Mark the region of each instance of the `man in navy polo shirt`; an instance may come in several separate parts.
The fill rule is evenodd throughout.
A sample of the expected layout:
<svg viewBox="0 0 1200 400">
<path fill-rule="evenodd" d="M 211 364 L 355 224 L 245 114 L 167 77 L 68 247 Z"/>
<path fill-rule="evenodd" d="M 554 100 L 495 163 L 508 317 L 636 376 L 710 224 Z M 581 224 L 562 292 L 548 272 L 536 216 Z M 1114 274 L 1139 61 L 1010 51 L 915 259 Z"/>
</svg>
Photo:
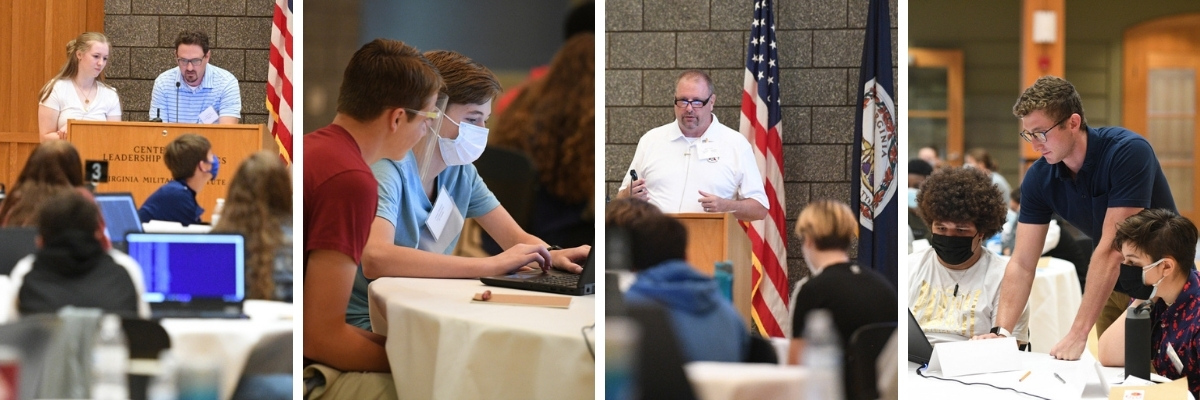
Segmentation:
<svg viewBox="0 0 1200 400">
<path fill-rule="evenodd" d="M 1176 209 L 1168 183 L 1152 148 L 1143 136 L 1120 127 L 1088 128 L 1079 94 L 1070 82 L 1058 77 L 1046 76 L 1039 79 L 1020 96 L 1013 109 L 1014 115 L 1021 119 L 1022 131 L 1020 135 L 1042 155 L 1027 172 L 1021 186 L 1021 207 L 1017 226 L 1015 247 L 1003 280 L 997 322 L 991 333 L 975 338 L 987 338 L 1009 335 L 1028 299 L 1037 264 L 1052 215 L 1058 214 L 1090 237 L 1094 246 L 1082 302 L 1069 333 L 1051 348 L 1050 354 L 1058 359 L 1077 360 L 1085 349 L 1088 335 L 1094 324 L 1099 336 L 1123 312 L 1130 298 L 1116 285 L 1122 255 L 1112 247 L 1117 224 L 1146 208 Z"/>
<path fill-rule="evenodd" d="M 164 160 L 172 176 L 172 180 L 163 185 L 149 197 L 138 211 L 139 218 L 143 224 L 153 220 L 178 222 L 185 226 L 196 223 L 201 223 L 201 217 L 205 210 L 197 202 L 196 197 L 209 181 L 216 179 L 221 160 L 213 155 L 210 142 L 203 136 L 188 133 L 179 136 L 166 146 Z"/>
</svg>

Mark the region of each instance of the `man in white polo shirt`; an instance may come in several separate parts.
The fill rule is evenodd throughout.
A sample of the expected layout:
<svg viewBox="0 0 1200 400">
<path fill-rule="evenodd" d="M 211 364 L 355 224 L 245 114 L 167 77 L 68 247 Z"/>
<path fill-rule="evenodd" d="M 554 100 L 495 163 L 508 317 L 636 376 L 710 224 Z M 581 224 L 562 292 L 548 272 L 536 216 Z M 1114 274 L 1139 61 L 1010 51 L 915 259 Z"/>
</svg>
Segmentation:
<svg viewBox="0 0 1200 400">
<path fill-rule="evenodd" d="M 149 116 L 151 120 L 160 119 L 164 122 L 237 124 L 240 120 L 241 104 L 240 88 L 236 77 L 228 71 L 207 63 L 210 59 L 209 39 L 205 33 L 196 31 L 182 31 L 175 41 L 177 67 L 164 72 L 156 78 L 153 88 Z"/>
<path fill-rule="evenodd" d="M 674 101 L 675 121 L 648 131 L 640 140 L 629 169 L 636 171 L 638 180 L 632 180 L 627 172 L 616 197 L 633 196 L 650 202 L 666 213 L 731 212 L 737 219 L 751 221 L 764 219 L 768 210 L 768 201 L 750 144 L 740 133 L 721 124 L 712 112 L 716 99 L 711 78 L 703 71 L 689 70 L 683 72 L 677 80 Z"/>
</svg>

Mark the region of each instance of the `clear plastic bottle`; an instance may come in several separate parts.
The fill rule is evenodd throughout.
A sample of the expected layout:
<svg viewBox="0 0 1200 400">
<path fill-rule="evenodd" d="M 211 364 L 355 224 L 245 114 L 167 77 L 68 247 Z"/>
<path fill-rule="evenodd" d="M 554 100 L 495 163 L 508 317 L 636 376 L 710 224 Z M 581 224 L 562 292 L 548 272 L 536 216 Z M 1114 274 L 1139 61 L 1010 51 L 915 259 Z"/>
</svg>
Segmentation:
<svg viewBox="0 0 1200 400">
<path fill-rule="evenodd" d="M 807 392 L 805 398 L 810 399 L 839 400 L 844 398 L 842 379 L 842 364 L 843 360 L 840 340 L 832 319 L 831 313 L 825 309 L 817 309 L 807 313 L 804 334 L 805 344 L 802 356 L 802 363 L 809 372 L 810 378 L 806 387 Z"/>
<path fill-rule="evenodd" d="M 91 372 L 91 383 L 92 399 L 129 399 L 127 377 L 129 361 L 129 353 L 125 337 L 121 327 L 121 320 L 116 315 L 107 314 L 102 317 L 99 331 L 92 349 L 93 360 Z"/>
<path fill-rule="evenodd" d="M 147 389 L 147 400 L 176 400 L 178 396 L 177 374 L 178 370 L 177 361 L 170 349 L 165 349 L 160 352 L 159 359 L 159 373 L 153 377 Z"/>
<path fill-rule="evenodd" d="M 212 214 L 212 226 L 216 226 L 218 223 L 222 213 L 225 202 L 225 198 L 218 198 Z"/>
</svg>

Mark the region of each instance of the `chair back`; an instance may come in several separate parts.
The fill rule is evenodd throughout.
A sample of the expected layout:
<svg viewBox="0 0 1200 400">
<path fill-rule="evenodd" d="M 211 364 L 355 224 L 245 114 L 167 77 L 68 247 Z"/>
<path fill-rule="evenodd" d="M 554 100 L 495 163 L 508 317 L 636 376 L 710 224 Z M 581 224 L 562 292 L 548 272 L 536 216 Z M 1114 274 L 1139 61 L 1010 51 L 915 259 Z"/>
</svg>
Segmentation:
<svg viewBox="0 0 1200 400">
<path fill-rule="evenodd" d="M 847 399 L 875 399 L 879 397 L 877 386 L 876 362 L 883 348 L 896 329 L 897 324 L 893 322 L 884 322 L 865 325 L 856 330 L 850 337 L 846 355 L 847 364 L 845 368 L 846 380 Z"/>
<path fill-rule="evenodd" d="M 532 161 L 523 153 L 503 147 L 487 146 L 480 158 L 473 163 L 481 178 L 504 208 L 522 228 L 528 231 L 530 227 L 530 218 L 537 180 L 536 172 Z"/>
<path fill-rule="evenodd" d="M 232 399 L 284 400 L 293 398 L 292 358 L 293 354 L 293 331 L 288 331 L 263 336 L 251 351 L 235 390 Z"/>
<path fill-rule="evenodd" d="M 9 275 L 19 260 L 37 251 L 35 238 L 37 234 L 37 229 L 30 227 L 4 227 L 0 229 L 0 275 Z"/>
<path fill-rule="evenodd" d="M 756 363 L 779 364 L 778 355 L 774 346 L 768 339 L 754 335 L 750 335 L 749 346 L 747 357 L 744 361 L 750 363 Z"/>
<path fill-rule="evenodd" d="M 122 318 L 122 328 L 126 336 L 131 359 L 144 359 L 157 360 L 161 351 L 171 347 L 171 341 L 167 332 L 157 321 L 132 318 Z"/>
</svg>

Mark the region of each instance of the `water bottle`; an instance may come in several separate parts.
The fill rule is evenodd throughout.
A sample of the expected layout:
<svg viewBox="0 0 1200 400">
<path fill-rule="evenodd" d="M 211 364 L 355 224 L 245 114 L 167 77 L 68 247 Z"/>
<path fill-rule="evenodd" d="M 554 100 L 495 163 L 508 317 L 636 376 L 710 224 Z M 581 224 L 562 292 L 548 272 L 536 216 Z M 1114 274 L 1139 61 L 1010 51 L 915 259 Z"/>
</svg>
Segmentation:
<svg viewBox="0 0 1200 400">
<path fill-rule="evenodd" d="M 152 379 L 147 388 L 147 394 L 146 396 L 148 400 L 175 400 L 178 398 L 177 373 L 178 368 L 177 361 L 170 349 L 165 349 L 160 352 L 158 361 L 160 370 Z"/>
<path fill-rule="evenodd" d="M 212 226 L 214 227 L 218 225 L 223 209 L 225 202 L 225 198 L 218 198 L 212 214 Z"/>
<path fill-rule="evenodd" d="M 806 384 L 806 399 L 838 400 L 843 398 L 842 367 L 843 358 L 839 336 L 834 326 L 831 313 L 825 309 L 817 309 L 807 313 L 804 333 L 805 345 L 802 355 L 802 363 L 810 373 L 810 378 Z"/>
<path fill-rule="evenodd" d="M 732 303 L 732 287 L 733 281 L 732 264 L 728 261 L 720 261 L 715 263 L 714 268 L 714 279 L 717 283 L 720 291 L 724 298 Z"/>
<path fill-rule="evenodd" d="M 1126 317 L 1125 348 L 1125 370 L 1126 376 L 1136 376 L 1146 380 L 1150 380 L 1150 362 L 1151 344 L 1150 339 L 1151 331 L 1150 308 L 1148 302 L 1138 306 L 1131 305 L 1128 309 Z"/>
<path fill-rule="evenodd" d="M 99 331 L 92 349 L 91 384 L 91 399 L 129 399 L 127 373 L 129 362 L 129 353 L 125 336 L 122 331 L 120 318 L 115 315 L 107 314 L 102 317 Z"/>
</svg>

